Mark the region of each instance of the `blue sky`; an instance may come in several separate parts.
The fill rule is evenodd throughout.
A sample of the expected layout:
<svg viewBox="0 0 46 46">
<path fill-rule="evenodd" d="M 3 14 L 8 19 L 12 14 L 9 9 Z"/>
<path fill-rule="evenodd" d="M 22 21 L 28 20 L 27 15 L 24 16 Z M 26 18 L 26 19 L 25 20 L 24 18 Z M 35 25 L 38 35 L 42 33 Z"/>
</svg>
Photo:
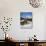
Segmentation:
<svg viewBox="0 0 46 46">
<path fill-rule="evenodd" d="M 32 12 L 21 12 L 20 15 L 22 17 L 30 16 L 31 17 L 32 16 Z"/>
</svg>

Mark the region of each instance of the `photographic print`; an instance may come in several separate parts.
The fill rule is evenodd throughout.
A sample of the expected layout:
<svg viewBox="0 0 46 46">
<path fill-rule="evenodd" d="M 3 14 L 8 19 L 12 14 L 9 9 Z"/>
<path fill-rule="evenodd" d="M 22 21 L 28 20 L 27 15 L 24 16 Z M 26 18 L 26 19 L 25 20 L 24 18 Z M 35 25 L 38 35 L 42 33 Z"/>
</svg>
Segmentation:
<svg viewBox="0 0 46 46">
<path fill-rule="evenodd" d="M 27 29 L 31 29 L 32 27 L 32 12 L 20 12 L 20 24 L 21 28 Z"/>
</svg>

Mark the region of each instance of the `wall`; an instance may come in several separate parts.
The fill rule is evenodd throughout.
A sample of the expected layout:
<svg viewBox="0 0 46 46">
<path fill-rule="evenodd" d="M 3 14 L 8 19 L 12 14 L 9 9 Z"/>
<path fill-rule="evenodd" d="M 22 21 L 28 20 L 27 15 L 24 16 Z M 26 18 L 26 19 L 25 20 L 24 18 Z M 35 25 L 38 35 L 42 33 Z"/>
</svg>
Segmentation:
<svg viewBox="0 0 46 46">
<path fill-rule="evenodd" d="M 45 24 L 44 25 L 45 25 L 44 31 L 45 30 L 44 32 L 44 39 L 46 39 L 46 15 L 45 15 L 45 20 L 44 20 L 45 21 Z M 45 13 L 46 14 L 46 13 Z"/>
<path fill-rule="evenodd" d="M 45 8 L 32 8 L 30 5 L 28 0 L 0 0 L 0 17 L 6 16 L 7 17 L 12 17 L 13 19 L 12 25 L 10 31 L 7 32 L 11 35 L 9 36 L 12 37 L 15 39 L 16 38 L 18 40 L 28 40 L 30 36 L 31 37 L 35 34 L 36 34 L 38 39 L 40 40 L 44 40 L 45 38 L 44 33 L 46 32 L 44 32 L 45 30 L 44 26 L 45 28 L 45 18 L 46 12 L 45 14 L 46 10 Z M 20 26 L 20 12 L 22 11 L 29 11 L 33 13 L 33 28 L 31 29 L 21 29 Z M 2 39 L 2 36 L 0 36 L 0 39 Z M 2 33 L 2 31 L 0 32 Z M 2 35 L 3 34 L 1 34 L 1 35 Z"/>
</svg>

